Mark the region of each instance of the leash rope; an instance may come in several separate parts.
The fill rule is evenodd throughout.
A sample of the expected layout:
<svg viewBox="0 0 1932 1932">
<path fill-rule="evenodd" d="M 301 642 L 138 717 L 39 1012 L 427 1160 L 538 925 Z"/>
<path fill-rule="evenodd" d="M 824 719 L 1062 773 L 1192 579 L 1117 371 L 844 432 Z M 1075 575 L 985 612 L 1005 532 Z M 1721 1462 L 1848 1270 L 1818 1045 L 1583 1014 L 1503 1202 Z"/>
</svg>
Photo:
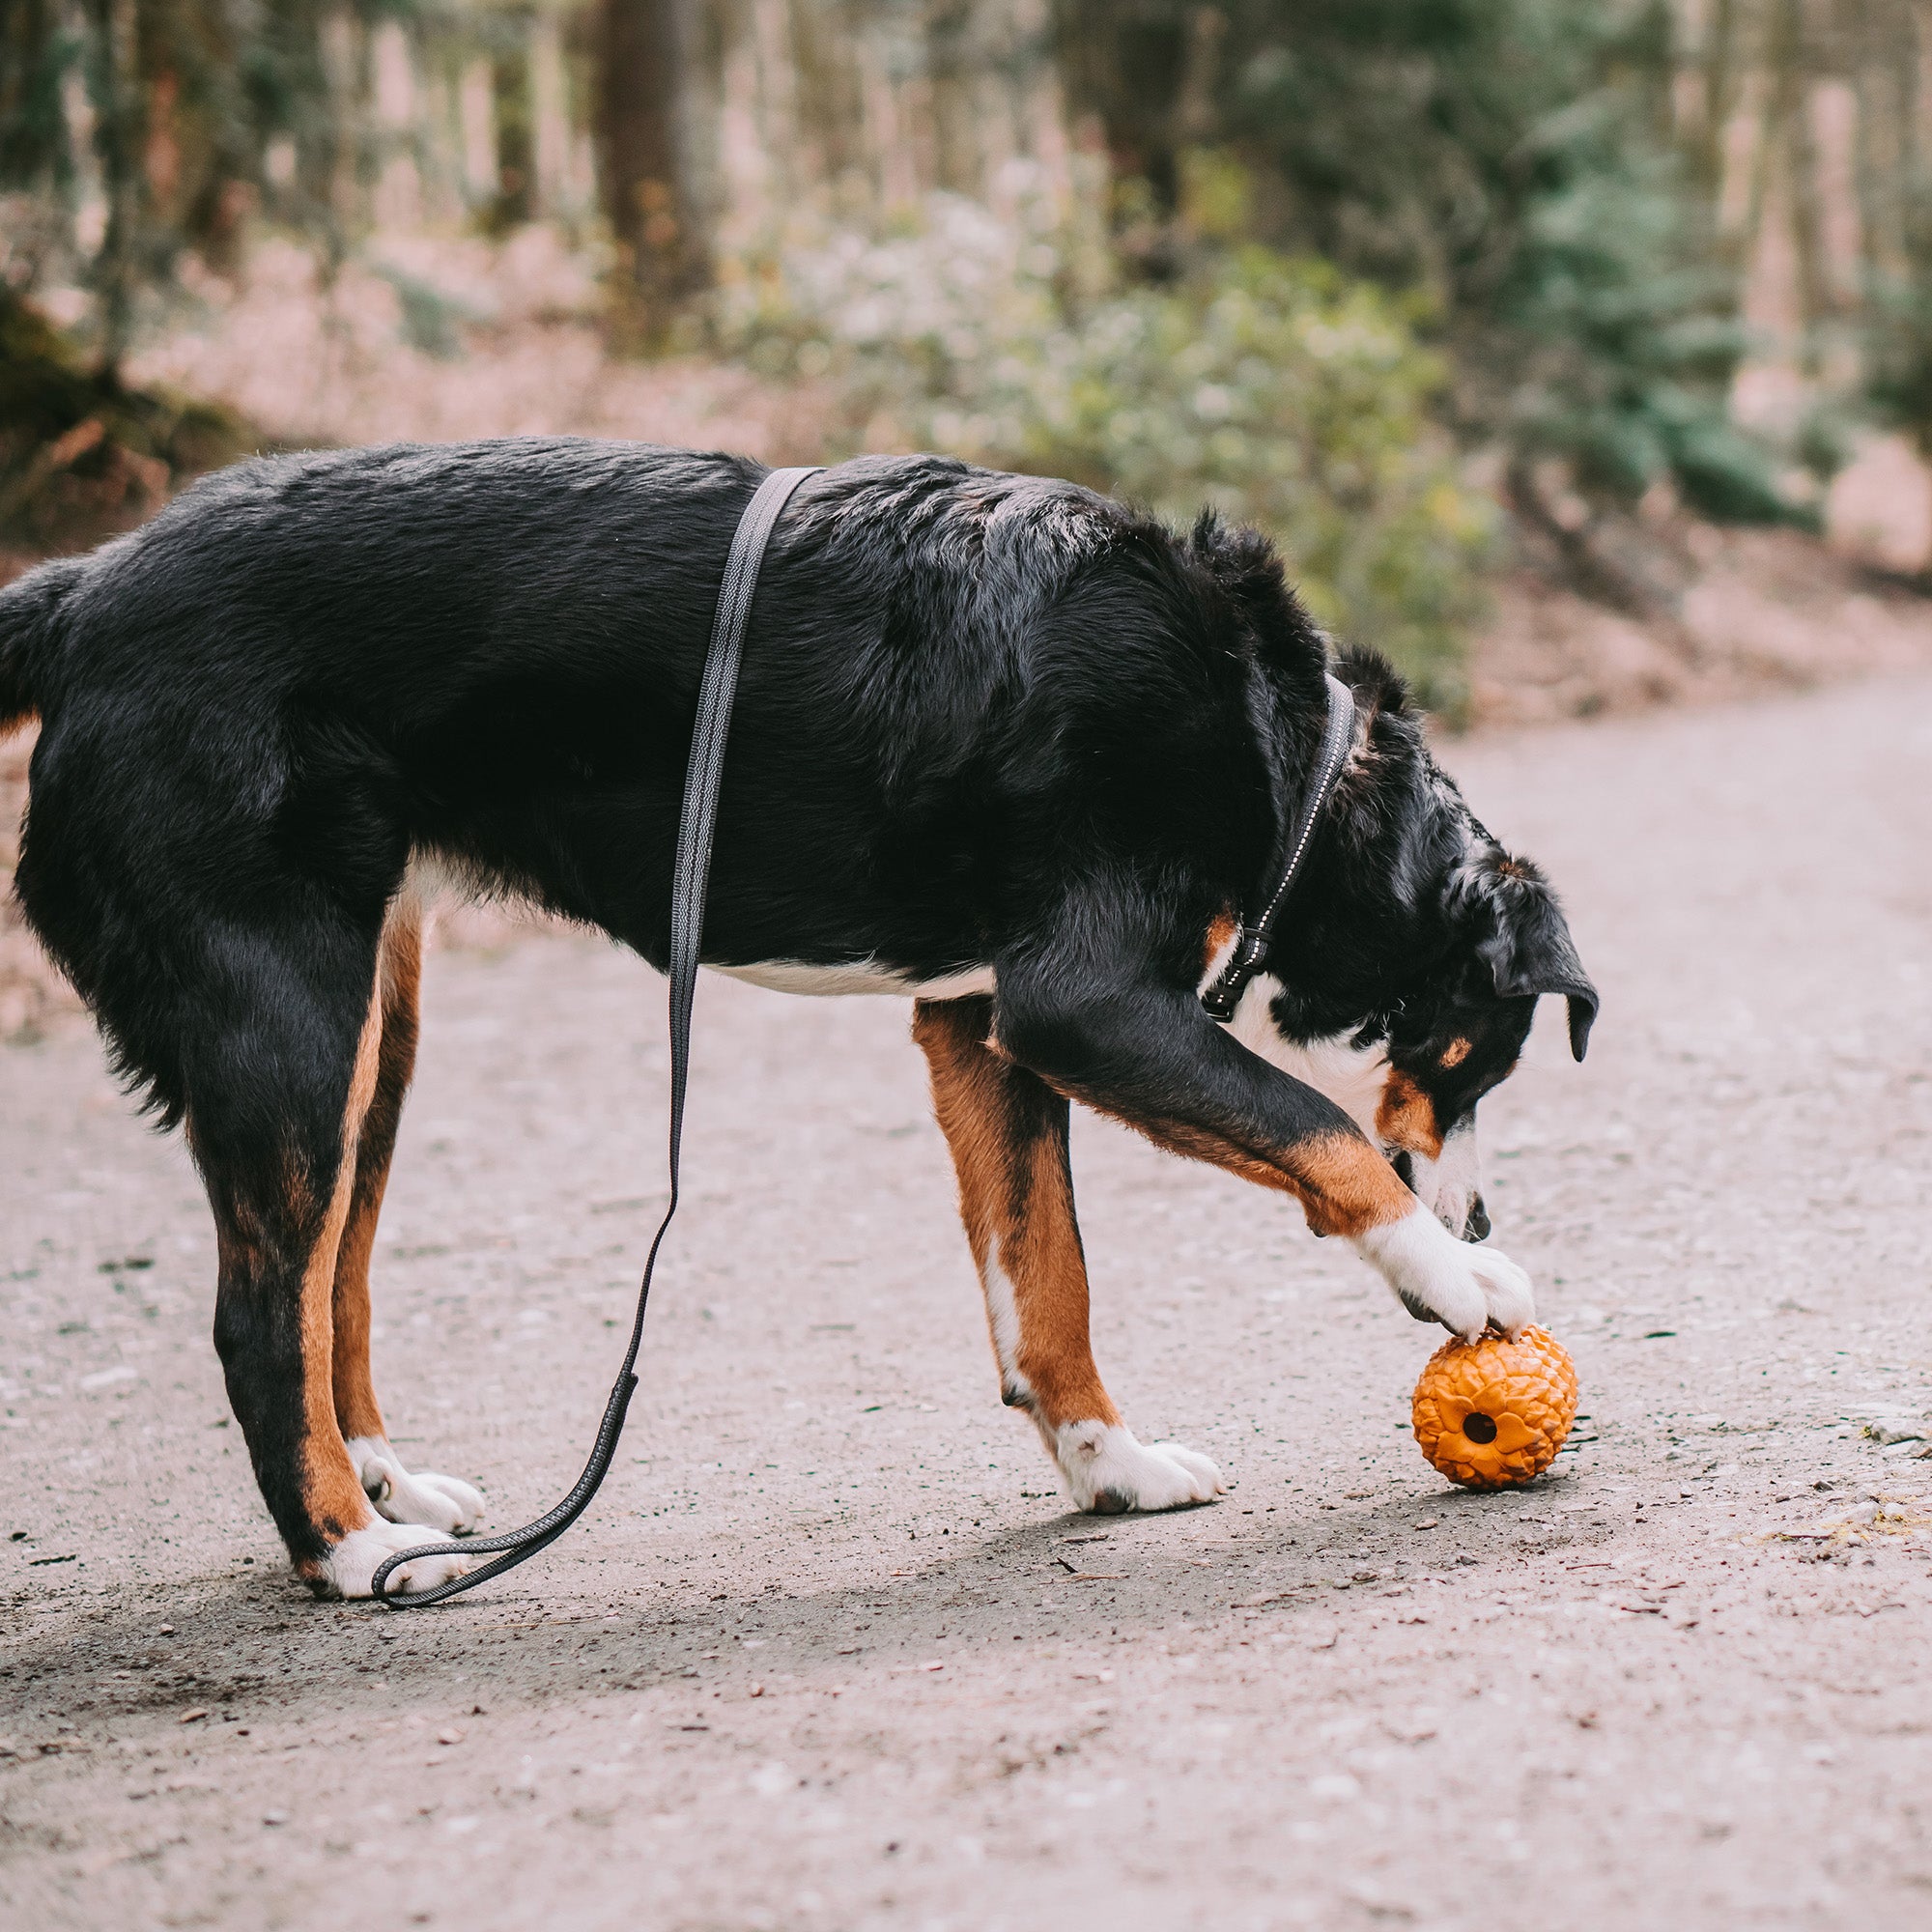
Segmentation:
<svg viewBox="0 0 1932 1932">
<path fill-rule="evenodd" d="M 679 1203 L 681 1142 L 688 1082 L 691 1021 L 724 753 L 747 625 L 764 554 L 784 508 L 796 489 L 820 466 L 774 469 L 761 482 L 736 526 L 725 566 L 700 687 L 683 795 L 673 870 L 669 966 L 670 1089 L 668 1145 L 669 1200 L 647 1253 L 627 1350 L 585 1466 L 570 1492 L 548 1512 L 522 1527 L 494 1537 L 454 1540 L 397 1551 L 377 1568 L 371 1595 L 394 1609 L 420 1607 L 471 1589 L 529 1559 L 562 1535 L 588 1507 L 610 1469 L 639 1378 L 636 1370 L 655 1264 Z M 394 1569 L 429 1555 L 497 1553 L 494 1562 L 421 1591 L 390 1596 L 384 1586 Z"/>
</svg>

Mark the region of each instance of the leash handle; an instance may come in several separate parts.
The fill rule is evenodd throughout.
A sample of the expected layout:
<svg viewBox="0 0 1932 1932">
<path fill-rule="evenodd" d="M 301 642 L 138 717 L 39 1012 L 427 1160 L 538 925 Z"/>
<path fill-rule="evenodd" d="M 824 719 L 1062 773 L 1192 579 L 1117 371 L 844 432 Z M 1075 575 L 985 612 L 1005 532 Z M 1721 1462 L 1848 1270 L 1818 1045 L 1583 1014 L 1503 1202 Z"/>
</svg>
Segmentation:
<svg viewBox="0 0 1932 1932">
<path fill-rule="evenodd" d="M 520 1528 L 494 1537 L 432 1544 L 394 1553 L 376 1569 L 371 1595 L 394 1609 L 420 1607 L 458 1595 L 523 1563 L 561 1536 L 586 1509 L 609 1472 L 638 1381 L 636 1370 L 655 1264 L 679 1203 L 681 1143 L 688 1083 L 691 1024 L 724 759 L 750 611 L 768 541 L 794 491 L 821 466 L 773 469 L 760 483 L 736 526 L 724 569 L 700 687 L 683 794 L 673 870 L 669 961 L 670 1087 L 668 1147 L 669 1198 L 645 1260 L 629 1344 L 588 1460 L 573 1488 L 553 1509 Z M 394 1569 L 428 1555 L 495 1553 L 496 1561 L 424 1590 L 391 1597 L 384 1588 Z"/>
</svg>

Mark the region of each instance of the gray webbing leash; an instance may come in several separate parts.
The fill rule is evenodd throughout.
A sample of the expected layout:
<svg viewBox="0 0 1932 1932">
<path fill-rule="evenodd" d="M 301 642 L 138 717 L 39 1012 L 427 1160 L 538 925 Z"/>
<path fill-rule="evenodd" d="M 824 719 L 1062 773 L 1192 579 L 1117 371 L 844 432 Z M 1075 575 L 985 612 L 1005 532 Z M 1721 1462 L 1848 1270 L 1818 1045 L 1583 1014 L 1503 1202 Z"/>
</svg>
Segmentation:
<svg viewBox="0 0 1932 1932">
<path fill-rule="evenodd" d="M 663 1241 L 679 1205 L 679 1164 L 689 1065 L 690 1029 L 724 758 L 747 624 L 761 564 L 769 540 L 792 494 L 819 466 L 775 469 L 761 482 L 736 526 L 722 582 L 699 694 L 681 808 L 672 886 L 669 972 L 670 1093 L 668 1145 L 669 1199 L 646 1257 L 628 1347 L 587 1463 L 572 1490 L 548 1512 L 520 1528 L 495 1537 L 436 1543 L 397 1552 L 379 1566 L 372 1579 L 372 1596 L 395 1609 L 428 1605 L 475 1587 L 534 1556 L 563 1534 L 586 1509 L 609 1471 L 638 1380 L 636 1371 L 654 1269 Z M 419 1592 L 389 1597 L 384 1587 L 391 1571 L 426 1556 L 495 1554 L 496 1561 Z"/>
</svg>

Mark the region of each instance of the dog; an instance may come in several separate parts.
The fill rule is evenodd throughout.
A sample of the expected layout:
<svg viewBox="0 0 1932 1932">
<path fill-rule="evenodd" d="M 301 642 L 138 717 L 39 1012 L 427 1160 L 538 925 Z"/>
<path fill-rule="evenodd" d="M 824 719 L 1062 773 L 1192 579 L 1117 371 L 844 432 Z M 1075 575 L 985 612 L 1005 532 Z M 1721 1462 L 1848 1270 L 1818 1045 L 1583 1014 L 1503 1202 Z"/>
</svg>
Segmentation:
<svg viewBox="0 0 1932 1932">
<path fill-rule="evenodd" d="M 1069 1102 L 1112 1115 L 1162 1147 L 1295 1196 L 1316 1234 L 1349 1239 L 1413 1315 L 1470 1338 L 1533 1319 L 1527 1276 L 1490 1247 L 1476 1163 L 1475 1105 L 1515 1065 L 1541 994 L 1562 996 L 1579 1061 L 1599 1004 L 1544 876 L 1494 841 L 1432 757 L 1402 680 L 1366 649 L 1333 659 L 1354 707 L 1351 738 L 1270 958 L 1224 1026 L 1200 1002 L 1266 881 L 1321 744 L 1331 653 L 1264 537 L 1205 516 L 1186 536 L 1075 485 L 924 457 L 858 459 L 808 479 L 770 542 L 752 617 L 727 757 L 704 934 L 707 966 L 785 991 L 909 995 L 981 1285 L 1004 1400 L 1030 1417 L 1081 1510 L 1157 1511 L 1210 1501 L 1224 1485 L 1206 1455 L 1135 1438 L 1095 1368 L 1068 1161 Z M 749 459 L 611 441 L 525 440 L 257 459 L 199 481 L 135 533 L 33 570 L 0 594 L 0 732 L 40 717 L 16 886 L 29 922 L 96 1014 L 120 1073 L 192 1151 L 218 1230 L 215 1344 L 262 1492 L 299 1575 L 322 1596 L 364 1597 L 383 1560 L 476 1527 L 483 1502 L 466 1481 L 407 1469 L 388 1439 L 369 1371 L 369 1259 L 417 1037 L 418 860 L 607 932 L 665 968 L 675 837 L 700 672 L 730 536 L 764 470 Z M 392 1587 L 419 1591 L 467 1570 L 445 1553 L 398 1569 Z"/>
</svg>

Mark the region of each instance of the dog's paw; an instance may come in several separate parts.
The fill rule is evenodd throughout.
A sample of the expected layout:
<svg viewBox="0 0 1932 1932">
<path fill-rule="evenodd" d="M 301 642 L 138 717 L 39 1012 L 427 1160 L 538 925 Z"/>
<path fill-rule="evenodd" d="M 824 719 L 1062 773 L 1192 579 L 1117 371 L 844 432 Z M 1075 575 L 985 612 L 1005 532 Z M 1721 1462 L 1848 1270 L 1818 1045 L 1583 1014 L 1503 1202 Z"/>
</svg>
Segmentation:
<svg viewBox="0 0 1932 1932">
<path fill-rule="evenodd" d="M 1175 1443 L 1141 1445 L 1126 1427 L 1091 1421 L 1061 1425 L 1055 1435 L 1053 1450 L 1080 1510 L 1100 1514 L 1167 1510 L 1209 1501 L 1225 1490 L 1218 1468 L 1208 1457 Z"/>
<path fill-rule="evenodd" d="M 1438 1321 L 1464 1340 L 1474 1341 L 1492 1325 L 1512 1337 L 1536 1317 L 1530 1279 L 1521 1268 L 1494 1250 L 1457 1239 L 1427 1208 L 1419 1205 L 1403 1219 L 1372 1229 L 1355 1240 L 1359 1252 L 1381 1273 L 1396 1295 L 1417 1320 Z"/>
<path fill-rule="evenodd" d="M 310 1582 L 322 1596 L 368 1600 L 372 1595 L 375 1571 L 393 1554 L 442 1541 L 442 1537 L 417 1525 L 379 1522 L 346 1535 L 329 1551 Z M 385 1595 L 401 1595 L 421 1591 L 469 1573 L 473 1566 L 472 1558 L 463 1554 L 444 1554 L 418 1558 L 397 1567 L 384 1581 Z"/>
<path fill-rule="evenodd" d="M 421 1525 L 447 1535 L 469 1535 L 481 1524 L 484 1509 L 483 1499 L 476 1489 L 457 1478 L 430 1472 L 409 1472 L 391 1444 L 381 1436 L 351 1437 L 347 1446 L 364 1491 L 379 1513 L 391 1523 Z"/>
</svg>

